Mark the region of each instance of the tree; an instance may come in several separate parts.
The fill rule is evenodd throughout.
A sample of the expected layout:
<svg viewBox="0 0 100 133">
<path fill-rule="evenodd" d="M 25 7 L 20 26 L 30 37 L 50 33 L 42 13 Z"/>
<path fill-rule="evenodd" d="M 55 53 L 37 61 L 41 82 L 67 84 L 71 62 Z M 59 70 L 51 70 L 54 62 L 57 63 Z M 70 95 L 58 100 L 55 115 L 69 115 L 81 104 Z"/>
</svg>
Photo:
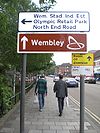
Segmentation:
<svg viewBox="0 0 100 133">
<path fill-rule="evenodd" d="M 57 2 L 54 0 L 39 0 L 39 4 L 43 4 L 47 2 L 50 3 L 54 4 L 55 3 Z"/>
<path fill-rule="evenodd" d="M 0 62 L 5 66 L 9 68 L 14 68 L 15 66 L 18 70 L 20 67 L 20 56 L 16 51 L 17 47 L 16 42 L 17 34 L 18 17 L 18 12 L 23 11 L 43 11 L 43 7 L 45 11 L 45 7 L 42 6 L 42 4 L 40 8 L 36 6 L 34 2 L 31 2 L 31 0 L 15 0 L 17 1 L 11 0 L 1 0 L 0 3 L 1 6 L 0 7 L 0 38 Z M 55 2 L 51 0 L 47 1 L 49 2 L 48 6 L 50 6 Z M 41 60 L 38 62 L 38 66 L 43 66 L 43 61 L 42 63 Z M 40 58 L 39 54 L 36 55 L 35 53 L 33 58 L 37 57 L 37 55 L 39 56 Z M 31 62 L 32 57 L 28 58 L 28 60 L 31 60 L 27 62 Z M 41 4 L 46 1 L 40 1 Z M 50 55 L 48 54 L 44 56 L 46 56 Z M 43 56 L 42 56 L 43 59 L 45 57 Z M 28 56 L 30 56 L 29 54 Z M 35 68 L 37 68 L 36 66 Z M 45 62 L 44 63 L 45 65 Z"/>
<path fill-rule="evenodd" d="M 52 9 L 52 5 L 53 7 L 56 3 L 56 1 L 54 0 L 39 0 L 40 8 L 41 6 L 41 11 L 48 11 L 51 7 Z"/>
<path fill-rule="evenodd" d="M 26 11 L 31 10 L 35 11 L 36 6 L 33 3 L 31 6 L 31 1 L 29 0 L 19 0 L 13 1 L 15 0 L 11 0 L 5 1 L 7 0 L 2 0 L 0 4 L 1 5 L 0 10 L 1 8 L 0 16 L 1 20 L 0 18 L 0 34 L 1 32 L 0 37 L 0 43 L 1 41 L 0 50 L 0 54 L 1 58 L 0 61 L 5 64 L 9 64 L 13 67 L 14 67 L 18 66 L 19 68 L 19 61 L 20 55 L 18 55 L 16 51 L 17 47 L 16 42 L 17 35 L 16 32 L 17 34 L 18 12 L 22 11 Z"/>
<path fill-rule="evenodd" d="M 48 53 L 38 54 L 40 53 L 36 54 L 32 54 L 28 56 L 27 65 L 27 71 L 30 72 L 38 72 L 39 71 L 48 69 L 51 63 L 50 62 L 52 59 L 53 54 L 51 53 L 52 54 Z"/>
<path fill-rule="evenodd" d="M 52 64 L 50 65 L 49 69 L 46 70 L 46 74 L 49 75 L 54 75 L 55 71 L 56 65 L 54 61 L 49 62 Z"/>
<path fill-rule="evenodd" d="M 11 64 L 9 65 L 13 66 L 13 64 L 16 65 L 18 56 L 16 52 L 16 42 L 17 24 L 18 14 L 16 5 L 17 5 L 16 1 L 8 0 L 10 1 L 3 0 L 5 1 L 1 1 L 1 8 L 0 17 L 1 15 L 0 24 L 0 28 L 1 26 L 0 31 L 1 29 L 0 39 L 1 45 L 0 45 L 1 47 L 0 48 L 1 62 L 6 65 L 7 64 Z M 13 63 L 14 61 L 15 63 Z"/>
</svg>

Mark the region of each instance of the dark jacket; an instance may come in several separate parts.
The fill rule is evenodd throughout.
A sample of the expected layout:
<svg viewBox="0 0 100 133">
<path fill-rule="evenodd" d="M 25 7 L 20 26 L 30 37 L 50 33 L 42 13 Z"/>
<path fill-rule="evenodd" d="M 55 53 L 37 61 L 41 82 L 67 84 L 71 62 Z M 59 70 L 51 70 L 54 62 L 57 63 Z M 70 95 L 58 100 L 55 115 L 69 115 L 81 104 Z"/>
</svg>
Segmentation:
<svg viewBox="0 0 100 133">
<path fill-rule="evenodd" d="M 53 89 L 55 93 L 56 91 L 56 97 L 60 97 L 63 98 L 68 96 L 68 92 L 66 83 L 64 83 L 66 82 L 60 79 L 58 80 L 60 81 L 55 82 L 54 89 Z"/>
<path fill-rule="evenodd" d="M 35 89 L 35 93 L 43 94 L 47 93 L 47 81 L 45 79 L 41 78 L 37 81 L 37 83 Z"/>
</svg>

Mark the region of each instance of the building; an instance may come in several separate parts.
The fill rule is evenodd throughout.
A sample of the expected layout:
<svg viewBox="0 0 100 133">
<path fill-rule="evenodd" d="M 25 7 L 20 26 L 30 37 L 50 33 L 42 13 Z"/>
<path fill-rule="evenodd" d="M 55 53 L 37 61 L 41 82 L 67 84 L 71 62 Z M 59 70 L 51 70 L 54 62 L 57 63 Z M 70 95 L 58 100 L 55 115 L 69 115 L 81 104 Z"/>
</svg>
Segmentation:
<svg viewBox="0 0 100 133">
<path fill-rule="evenodd" d="M 55 70 L 55 73 L 56 75 L 61 73 L 62 74 L 68 77 L 71 76 L 71 69 L 72 65 L 69 63 L 64 63 L 62 64 L 57 66 Z"/>
<path fill-rule="evenodd" d="M 99 50 L 95 52 L 94 55 L 94 64 L 95 62 L 94 69 L 94 76 L 95 78 L 99 78 L 100 80 L 100 50 Z"/>
<path fill-rule="evenodd" d="M 99 78 L 100 80 L 100 50 L 91 50 L 93 51 L 88 51 L 94 54 L 94 76 L 95 78 Z"/>
</svg>

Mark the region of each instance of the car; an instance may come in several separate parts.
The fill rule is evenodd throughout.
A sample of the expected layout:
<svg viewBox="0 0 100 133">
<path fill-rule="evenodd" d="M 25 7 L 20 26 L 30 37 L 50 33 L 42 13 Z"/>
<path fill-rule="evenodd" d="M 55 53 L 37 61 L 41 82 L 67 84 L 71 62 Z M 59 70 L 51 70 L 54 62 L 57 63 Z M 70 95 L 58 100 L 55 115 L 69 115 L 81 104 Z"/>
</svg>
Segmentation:
<svg viewBox="0 0 100 133">
<path fill-rule="evenodd" d="M 76 76 L 75 79 L 76 80 L 80 82 L 80 77 Z"/>
<path fill-rule="evenodd" d="M 53 81 L 54 82 L 58 81 L 59 80 L 59 76 L 54 76 Z"/>
<path fill-rule="evenodd" d="M 96 81 L 100 81 L 100 78 L 96 78 Z"/>
<path fill-rule="evenodd" d="M 55 76 L 51 74 L 49 75 L 48 76 L 52 78 L 53 77 Z"/>
<path fill-rule="evenodd" d="M 75 80 L 75 78 L 66 78 L 65 81 L 67 85 L 67 87 L 78 87 L 79 85 L 78 81 Z"/>
<path fill-rule="evenodd" d="M 85 83 L 91 83 L 96 84 L 96 79 L 93 77 L 86 77 L 85 79 Z"/>
</svg>

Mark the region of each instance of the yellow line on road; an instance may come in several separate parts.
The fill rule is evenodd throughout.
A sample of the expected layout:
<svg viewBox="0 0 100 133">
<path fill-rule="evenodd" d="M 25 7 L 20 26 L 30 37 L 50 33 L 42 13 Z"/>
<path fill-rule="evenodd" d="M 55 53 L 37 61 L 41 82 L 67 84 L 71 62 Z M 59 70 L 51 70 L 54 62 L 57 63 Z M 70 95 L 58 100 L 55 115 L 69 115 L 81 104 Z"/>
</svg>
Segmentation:
<svg viewBox="0 0 100 133">
<path fill-rule="evenodd" d="M 99 125 L 100 123 L 100 118 L 91 111 L 85 107 L 85 111 L 95 120 Z M 71 101 L 75 103 L 76 105 L 80 107 L 80 103 L 74 98 L 70 95 L 69 97 Z"/>
</svg>

